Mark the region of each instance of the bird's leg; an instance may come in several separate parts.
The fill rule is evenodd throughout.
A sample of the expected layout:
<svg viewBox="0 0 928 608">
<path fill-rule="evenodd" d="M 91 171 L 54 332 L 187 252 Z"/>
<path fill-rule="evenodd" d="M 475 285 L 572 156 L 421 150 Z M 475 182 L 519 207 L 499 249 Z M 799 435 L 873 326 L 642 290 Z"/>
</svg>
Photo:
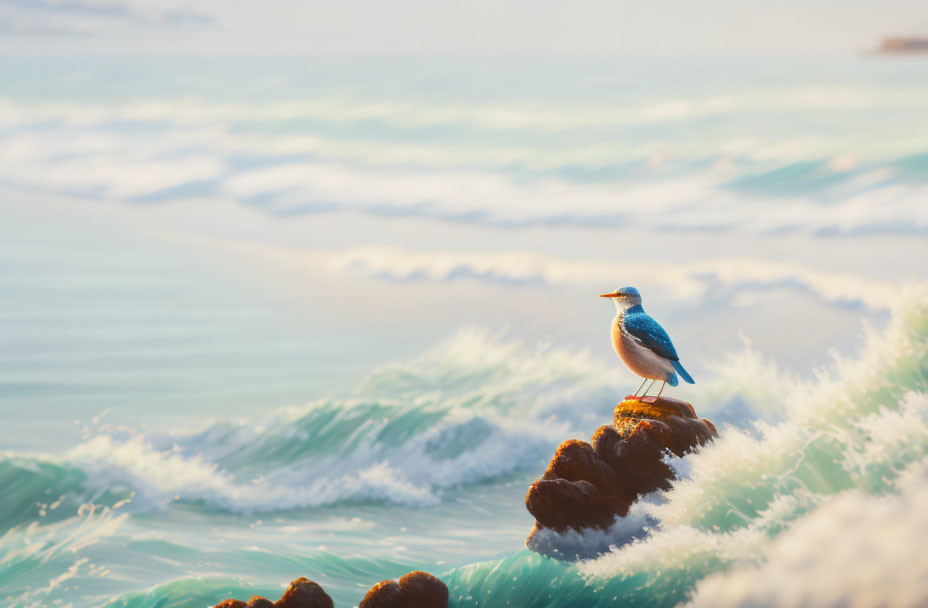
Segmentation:
<svg viewBox="0 0 928 608">
<path fill-rule="evenodd" d="M 662 382 L 662 385 L 656 397 L 659 398 L 663 390 L 666 385 L 666 382 Z"/>
<path fill-rule="evenodd" d="M 647 396 L 647 394 L 653 386 L 653 385 L 656 381 L 657 380 L 652 380 L 641 396 L 643 398 Z"/>
<path fill-rule="evenodd" d="M 633 395 L 633 396 L 637 397 L 639 395 L 638 394 L 644 386 L 648 379 L 646 377 L 638 388 Z"/>
</svg>

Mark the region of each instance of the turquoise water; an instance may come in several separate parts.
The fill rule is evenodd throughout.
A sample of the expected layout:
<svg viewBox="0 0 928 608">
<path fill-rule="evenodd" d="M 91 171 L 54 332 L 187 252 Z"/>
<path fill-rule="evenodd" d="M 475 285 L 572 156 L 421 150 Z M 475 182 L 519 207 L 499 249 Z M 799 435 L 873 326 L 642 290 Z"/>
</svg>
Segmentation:
<svg viewBox="0 0 928 608">
<path fill-rule="evenodd" d="M 865 585 L 908 606 L 925 599 L 926 562 L 905 541 L 928 533 L 922 506 L 928 487 L 928 302 L 925 291 L 928 62 L 864 57 L 802 59 L 429 61 L 28 58 L 0 61 L 0 416 L 0 602 L 5 606 L 209 606 L 227 597 L 276 596 L 297 576 L 316 579 L 340 606 L 354 606 L 372 584 L 419 568 L 448 583 L 453 606 L 837 605 L 863 596 Z M 681 476 L 674 490 L 637 505 L 631 518 L 608 532 L 552 536 L 545 542 L 592 556 L 572 563 L 527 552 L 522 543 L 533 522 L 523 505 L 525 491 L 562 439 L 589 437 L 637 381 L 615 361 L 606 333 L 612 312 L 596 295 L 619 284 L 636 284 L 647 308 L 667 328 L 697 384 L 673 390 L 721 428 L 717 443 L 673 465 Z"/>
</svg>

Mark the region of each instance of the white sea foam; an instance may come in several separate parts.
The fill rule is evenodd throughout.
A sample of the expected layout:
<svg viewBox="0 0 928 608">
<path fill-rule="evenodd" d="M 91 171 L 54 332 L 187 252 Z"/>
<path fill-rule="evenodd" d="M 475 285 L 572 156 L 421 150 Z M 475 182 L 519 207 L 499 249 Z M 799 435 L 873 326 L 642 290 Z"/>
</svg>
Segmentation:
<svg viewBox="0 0 928 608">
<path fill-rule="evenodd" d="M 712 575 L 699 582 L 689 606 L 693 608 L 708 607 L 746 606 L 787 608 L 802 606 L 813 607 L 852 606 L 864 608 L 881 606 L 914 607 L 928 605 L 928 562 L 918 541 L 928 534 L 928 462 L 915 463 L 899 481 L 899 495 L 873 496 L 858 490 L 849 491 L 834 498 L 817 509 L 793 522 L 789 529 L 764 547 L 762 564 L 740 566 L 728 572 Z"/>
<path fill-rule="evenodd" d="M 360 387 L 356 400 L 321 402 L 282 411 L 258 429 L 246 424 L 221 424 L 199 433 L 155 436 L 103 433 L 72 449 L 68 458 L 89 474 L 89 484 L 102 488 L 125 487 L 138 492 L 134 508 L 163 506 L 178 497 L 241 512 L 320 506 L 346 500 L 382 500 L 411 505 L 436 504 L 443 489 L 541 465 L 560 440 L 587 435 L 598 425 L 597 414 L 610 409 L 619 390 L 606 370 L 585 354 L 550 348 L 537 349 L 474 330 L 465 330 L 443 346 L 414 360 L 380 367 Z M 683 474 L 665 504 L 648 507 L 664 529 L 656 536 L 684 527 L 713 537 L 712 526 L 731 531 L 752 520 L 784 491 L 802 488 L 814 494 L 837 492 L 847 487 L 877 483 L 885 468 L 925 453 L 924 397 L 884 386 L 883 376 L 893 387 L 918 385 L 925 348 L 923 294 L 916 289 L 902 302 L 885 337 L 871 337 L 859 362 L 839 361 L 836 376 L 823 376 L 813 387 L 767 366 L 749 349 L 733 360 L 745 386 L 753 386 L 737 397 L 760 412 L 769 411 L 779 399 L 786 421 L 775 425 L 759 423 L 752 429 L 725 428 L 722 439 L 677 467 Z M 710 382 L 705 394 L 723 398 L 736 393 L 723 393 Z"/>
<path fill-rule="evenodd" d="M 910 523 L 923 524 L 923 474 L 899 472 L 928 457 L 928 295 L 923 290 L 912 290 L 895 307 L 893 321 L 884 336 L 871 335 L 858 358 L 837 360 L 834 371 L 821 373 L 818 382 L 787 385 L 781 393 L 786 419 L 778 424 L 756 423 L 753 430 L 723 429 L 722 437 L 699 453 L 688 456 L 689 474 L 664 495 L 666 502 L 652 506 L 649 512 L 656 522 L 654 534 L 580 565 L 581 572 L 594 579 L 608 579 L 629 572 L 680 570 L 720 571 L 740 563 L 733 584 L 725 575 L 709 579 L 698 592 L 696 605 L 835 606 L 860 587 L 843 576 L 818 590 L 811 588 L 838 572 L 847 559 L 857 559 L 871 549 L 881 556 L 899 548 L 885 543 L 881 537 L 888 512 L 897 513 L 899 531 Z M 901 605 L 922 597 L 924 587 L 913 584 L 921 566 L 906 566 L 890 579 L 903 587 L 895 592 L 882 587 L 862 605 L 884 605 L 873 598 L 900 598 Z M 797 576 L 814 553 L 819 560 L 807 578 Z M 901 491 L 901 497 L 884 500 L 868 494 Z M 897 523 L 889 524 L 887 543 L 903 542 L 895 537 Z M 800 578 L 794 596 L 782 582 Z M 920 561 L 901 550 L 895 556 Z M 845 572 L 851 577 L 862 574 L 853 567 Z M 839 547 L 835 556 L 821 547 Z M 821 523 L 835 517 L 835 526 Z M 887 569 L 896 564 L 895 557 L 887 562 Z M 764 594 L 780 584 L 778 593 Z"/>
<path fill-rule="evenodd" d="M 560 559 L 574 560 L 591 558 L 602 554 L 613 548 L 623 546 L 637 539 L 644 538 L 649 532 L 650 527 L 657 523 L 649 513 L 650 504 L 661 501 L 660 495 L 650 495 L 641 498 L 633 504 L 628 514 L 624 517 L 616 517 L 615 522 L 608 530 L 593 528 L 578 530 L 571 528 L 561 532 L 546 528 L 539 529 L 526 544 L 528 548 L 537 553 Z"/>
<path fill-rule="evenodd" d="M 720 107 L 719 101 L 672 101 L 619 111 L 613 106 L 566 112 L 556 107 L 538 111 L 523 105 L 511 110 L 475 105 L 450 108 L 386 101 L 317 99 L 266 104 L 209 103 L 191 99 L 135 102 L 108 105 L 1 101 L 0 116 L 12 133 L 0 143 L 0 182 L 42 192 L 79 193 L 119 200 L 157 195 L 174 201 L 200 191 L 199 197 L 221 197 L 229 203 L 258 197 L 262 210 L 289 213 L 318 209 L 405 215 L 503 225 L 566 223 L 658 229 L 831 232 L 924 231 L 928 225 L 921 182 L 902 183 L 892 163 L 900 157 L 924 151 L 927 141 L 917 141 L 908 148 L 883 151 L 875 164 L 848 161 L 847 141 L 719 141 L 715 133 L 699 142 L 590 144 L 517 145 L 502 151 L 496 141 L 462 147 L 457 141 L 419 141 L 414 137 L 333 139 L 317 132 L 281 136 L 277 130 L 235 129 L 236 125 L 256 119 L 279 125 L 301 118 L 341 121 L 377 119 L 412 128 L 426 124 L 476 123 L 495 131 L 521 124 L 546 129 L 570 117 L 564 128 L 638 123 L 703 115 L 696 108 Z M 724 187 L 735 180 L 771 170 L 771 158 L 788 164 L 804 158 L 818 166 L 825 183 L 806 192 L 752 192 Z M 564 178 L 579 166 L 595 171 L 644 161 L 655 167 L 667 163 L 668 149 L 671 160 L 684 170 L 646 180 L 618 169 L 609 181 Z M 110 127 L 136 121 L 148 127 L 141 132 Z M 803 106 L 826 92 L 791 96 Z M 855 151 L 855 158 L 867 155 L 870 147 Z M 241 163 L 243 154 L 256 160 Z"/>
<path fill-rule="evenodd" d="M 887 310 L 901 298 L 902 289 L 895 284 L 849 273 L 840 274 L 821 271 L 805 264 L 780 262 L 748 257 L 734 257 L 663 263 L 635 261 L 626 263 L 585 260 L 567 260 L 542 254 L 522 252 L 408 251 L 396 248 L 367 247 L 340 251 L 289 251 L 290 255 L 303 258 L 344 274 L 390 280 L 424 280 L 443 281 L 459 277 L 501 282 L 542 282 L 550 285 L 602 283 L 603 277 L 623 276 L 628 283 L 654 282 L 681 300 L 703 297 L 723 286 L 732 291 L 779 287 L 808 292 L 829 303 L 856 302 L 874 310 Z"/>
<path fill-rule="evenodd" d="M 134 121 L 176 124 L 185 127 L 219 122 L 318 119 L 336 122 L 376 120 L 405 127 L 429 127 L 458 124 L 494 129 L 521 129 L 559 131 L 567 129 L 663 122 L 748 111 L 753 113 L 782 112 L 786 110 L 819 110 L 893 108 L 920 108 L 928 97 L 926 87 L 901 87 L 888 92 L 881 82 L 879 86 L 801 86 L 735 94 L 670 99 L 656 102 L 650 98 L 639 103 L 619 105 L 614 102 L 582 104 L 572 99 L 567 112 L 562 103 L 520 100 L 497 100 L 487 103 L 448 103 L 399 99 L 362 99 L 340 96 L 304 98 L 266 102 L 214 102 L 196 98 L 132 100 L 122 103 L 62 102 L 4 100 L 0 108 L 0 124 L 23 125 L 60 121 L 76 125 L 101 125 L 111 122 Z"/>
<path fill-rule="evenodd" d="M 590 362 L 588 354 L 552 349 L 535 350 L 476 330 L 464 330 L 446 345 L 411 362 L 387 366 L 374 372 L 360 388 L 362 394 L 376 393 L 385 396 L 338 402 L 324 400 L 302 408 L 285 409 L 258 430 L 245 425 L 219 425 L 201 433 L 146 437 L 138 434 L 104 433 L 94 436 L 70 451 L 67 458 L 88 474 L 87 484 L 104 489 L 136 490 L 134 509 L 163 507 L 176 499 L 200 501 L 225 510 L 247 512 L 318 506 L 347 500 L 386 501 L 411 505 L 435 505 L 442 489 L 475 482 L 540 464 L 559 441 L 575 434 L 578 427 L 592 425 L 593 411 L 608 410 L 617 389 L 604 380 L 608 375 Z"/>
</svg>

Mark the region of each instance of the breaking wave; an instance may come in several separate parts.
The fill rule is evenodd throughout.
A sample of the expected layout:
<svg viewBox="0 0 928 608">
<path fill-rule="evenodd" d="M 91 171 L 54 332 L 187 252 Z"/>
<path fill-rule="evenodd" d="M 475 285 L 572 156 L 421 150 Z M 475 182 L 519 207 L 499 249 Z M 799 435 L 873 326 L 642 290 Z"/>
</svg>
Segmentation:
<svg viewBox="0 0 928 608">
<path fill-rule="evenodd" d="M 606 554 L 574 564 L 555 562 L 524 551 L 502 561 L 476 564 L 455 570 L 448 577 L 461 605 L 478 605 L 474 597 L 498 606 L 510 602 L 536 606 L 672 606 L 692 600 L 694 606 L 840 605 L 855 597 L 877 598 L 871 605 L 919 606 L 928 595 L 924 559 L 901 547 L 906 530 L 923 530 L 928 523 L 922 500 L 928 490 L 928 298 L 923 290 L 914 290 L 896 308 L 892 323 L 883 337 L 869 332 L 862 353 L 855 359 L 838 359 L 832 371 L 820 371 L 816 382 L 783 384 L 780 394 L 785 420 L 775 425 L 756 420 L 748 429 L 725 426 L 719 440 L 689 459 L 689 473 L 658 501 L 641 503 L 638 518 L 646 517 L 647 534 L 624 535 Z M 772 589 L 788 579 L 790 588 Z M 884 581 L 877 590 L 866 581 Z"/>
<path fill-rule="evenodd" d="M 760 594 L 775 572 L 788 572 L 792 592 L 812 605 L 830 605 L 861 588 L 861 562 L 886 583 L 879 592 L 903 605 L 917 605 L 926 595 L 923 561 L 899 549 L 897 541 L 927 524 L 923 504 L 928 481 L 928 292 L 908 289 L 883 336 L 868 331 L 863 351 L 804 381 L 778 371 L 749 349 L 718 364 L 716 379 L 698 385 L 692 399 L 709 418 L 735 404 L 749 404 L 750 419 L 722 425 L 720 439 L 676 468 L 682 475 L 673 490 L 636 505 L 633 519 L 604 534 L 571 534 L 543 540 L 584 559 L 572 563 L 523 551 L 504 559 L 455 568 L 443 574 L 456 605 L 605 606 L 743 605 L 775 605 L 779 594 Z M 60 460 L 12 455 L 0 459 L 0 479 L 9 490 L 0 510 L 4 530 L 0 547 L 13 605 L 27 606 L 64 593 L 69 580 L 95 576 L 105 567 L 81 556 L 81 549 L 116 534 L 130 513 L 156 513 L 173 504 L 239 514 L 311 508 L 348 501 L 424 506 L 437 504 L 449 488 L 516 474 L 537 475 L 557 443 L 571 436 L 586 437 L 610 414 L 618 387 L 611 372 L 586 354 L 516 342 L 478 330 L 465 330 L 438 348 L 414 360 L 382 367 L 368 376 L 350 399 L 328 400 L 278 411 L 260 426 L 225 420 L 198 431 L 159 435 L 101 426 Z M 182 597 L 214 597 L 222 589 L 255 589 L 253 583 L 220 579 L 178 580 L 145 593 L 121 596 L 115 606 L 147 606 Z M 40 586 L 19 584 L 31 572 L 50 572 Z M 803 569 L 801 555 L 821 556 L 815 569 Z"/>
<path fill-rule="evenodd" d="M 438 503 L 443 489 L 502 476 L 540 464 L 563 437 L 588 433 L 609 411 L 618 388 L 611 382 L 609 372 L 583 354 L 504 341 L 501 336 L 465 329 L 447 343 L 413 361 L 385 366 L 369 375 L 349 400 L 322 400 L 306 406 L 282 409 L 258 427 L 249 422 L 221 421 L 198 432 L 156 435 L 102 425 L 68 453 L 64 462 L 17 457 L 0 461 L 0 477 L 20 494 L 4 504 L 3 521 L 14 525 L 37 515 L 37 502 L 100 500 L 118 501 L 132 494 L 132 509 L 158 509 L 176 501 L 201 502 L 212 508 L 241 513 L 309 508 L 345 501 L 384 501 L 421 507 Z"/>
</svg>

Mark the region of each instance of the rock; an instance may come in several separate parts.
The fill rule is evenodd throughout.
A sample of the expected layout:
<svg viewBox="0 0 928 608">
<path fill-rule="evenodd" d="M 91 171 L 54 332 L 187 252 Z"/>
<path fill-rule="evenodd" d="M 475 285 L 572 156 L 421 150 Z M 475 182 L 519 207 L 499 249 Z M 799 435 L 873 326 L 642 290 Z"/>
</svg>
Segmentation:
<svg viewBox="0 0 928 608">
<path fill-rule="evenodd" d="M 616 475 L 608 465 L 598 458 L 592 446 L 588 443 L 576 440 L 562 442 L 541 479 L 546 480 L 554 480 L 558 479 L 567 480 L 572 482 L 585 481 L 592 485 L 601 493 L 606 494 L 617 485 Z"/>
<path fill-rule="evenodd" d="M 448 607 L 449 593 L 447 586 L 437 577 L 422 571 L 415 571 L 406 574 L 399 579 L 400 586 L 414 605 L 425 608 L 440 607 Z"/>
<path fill-rule="evenodd" d="M 333 601 L 325 592 L 320 585 L 303 577 L 293 581 L 275 605 L 276 608 L 333 608 Z"/>
<path fill-rule="evenodd" d="M 627 399 L 615 408 L 613 426 L 620 435 L 627 438 L 637 432 L 646 431 L 665 448 L 680 457 L 706 443 L 718 434 L 710 422 L 698 419 L 691 404 L 676 399 L 647 397 L 643 400 Z M 644 423 L 645 429 L 638 429 Z"/>
<path fill-rule="evenodd" d="M 540 525 L 560 531 L 573 527 L 579 528 L 592 527 L 608 527 L 614 519 L 617 510 L 625 514 L 632 501 L 626 501 L 624 505 L 614 505 L 607 501 L 596 487 L 584 480 L 572 481 L 564 479 L 545 479 L 534 482 L 526 494 L 526 507 Z"/>
<path fill-rule="evenodd" d="M 447 608 L 448 604 L 449 594 L 447 587 L 442 581 L 430 574 L 420 571 L 414 571 L 403 576 L 397 581 L 390 580 L 381 582 L 371 588 L 360 603 L 359 608 Z"/>
<path fill-rule="evenodd" d="M 542 527 L 564 532 L 568 527 L 580 530 L 593 527 L 607 529 L 619 517 L 626 516 L 631 505 L 639 496 L 658 490 L 668 490 L 674 478 L 673 470 L 664 460 L 665 453 L 681 457 L 712 440 L 718 434 L 710 421 L 698 419 L 691 404 L 675 399 L 650 397 L 641 399 L 628 397 L 615 408 L 613 423 L 597 430 L 590 443 L 574 440 L 565 441 L 559 447 L 541 479 L 532 484 L 526 495 L 526 507 L 536 520 L 536 524 L 529 536 L 529 541 Z"/>
<path fill-rule="evenodd" d="M 414 571 L 403 576 L 397 581 L 390 580 L 379 583 L 370 589 L 361 602 L 360 608 L 448 608 L 449 592 L 446 585 L 435 576 L 421 571 Z M 262 597 L 254 596 L 246 603 L 240 600 L 228 599 L 218 604 L 214 608 L 333 608 L 333 602 L 319 584 L 302 577 L 293 581 L 281 597 L 276 603 Z"/>
<path fill-rule="evenodd" d="M 612 427 L 605 426 L 598 429 L 593 438 L 593 450 L 616 474 L 617 486 L 613 491 L 631 504 L 637 497 L 658 490 L 669 490 L 674 476 L 673 471 L 663 460 L 661 443 L 653 436 L 662 429 L 655 426 L 643 426 L 629 437 L 624 438 Z M 624 516 L 625 512 L 618 515 Z"/>
<path fill-rule="evenodd" d="M 215 608 L 333 608 L 333 602 L 319 584 L 302 577 L 293 581 L 281 597 L 276 603 L 259 596 L 254 596 L 246 603 L 239 600 L 228 599 L 215 606 Z"/>
<path fill-rule="evenodd" d="M 376 584 L 368 591 L 360 603 L 359 608 L 385 608 L 393 606 L 401 606 L 403 594 L 402 590 L 398 582 L 393 580 L 387 580 Z"/>
</svg>

